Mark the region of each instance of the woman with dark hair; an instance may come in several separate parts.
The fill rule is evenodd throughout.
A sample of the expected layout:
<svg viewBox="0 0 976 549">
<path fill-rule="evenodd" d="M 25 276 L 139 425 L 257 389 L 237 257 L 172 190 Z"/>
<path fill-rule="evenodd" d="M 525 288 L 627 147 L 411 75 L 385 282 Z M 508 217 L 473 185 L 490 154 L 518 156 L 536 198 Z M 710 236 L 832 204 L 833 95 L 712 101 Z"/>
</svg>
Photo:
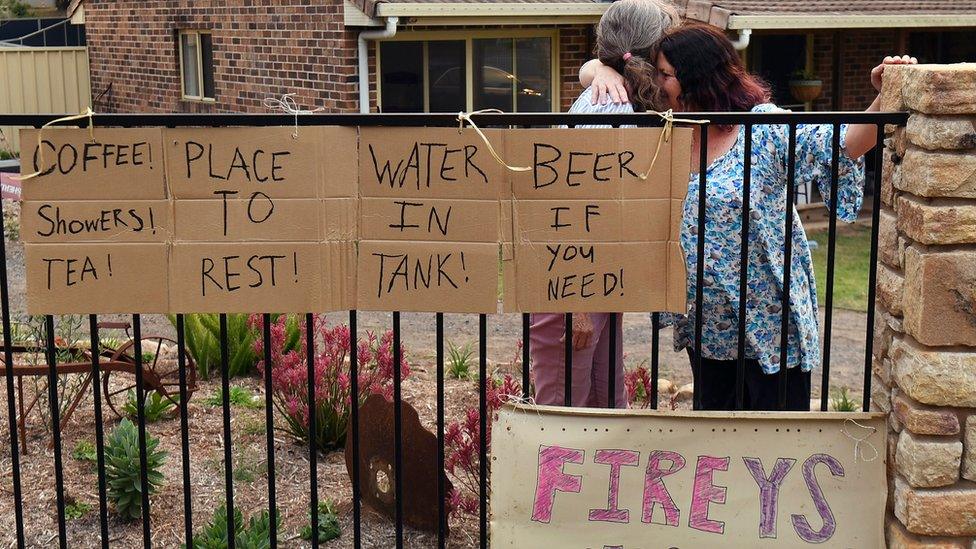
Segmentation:
<svg viewBox="0 0 976 549">
<path fill-rule="evenodd" d="M 665 98 L 659 85 L 653 61 L 653 47 L 667 30 L 676 26 L 679 20 L 676 10 L 665 0 L 619 0 L 608 7 L 597 28 L 596 48 L 600 62 L 623 73 L 622 85 L 631 91 L 634 105 L 599 102 L 592 88 L 585 89 L 570 109 L 569 113 L 627 113 L 664 108 Z M 615 331 L 614 367 L 615 389 L 613 400 L 616 407 L 627 407 L 623 371 L 623 353 L 622 314 L 616 315 L 616 322 L 611 322 L 609 313 L 575 313 L 572 324 L 572 393 L 570 401 L 573 406 L 606 407 L 610 401 L 609 389 L 610 369 L 610 330 Z M 531 315 L 530 350 L 535 387 L 535 400 L 537 404 L 562 405 L 565 401 L 565 314 L 538 313 Z"/>
<path fill-rule="evenodd" d="M 748 137 L 743 126 L 708 125 L 706 166 L 699 166 L 701 129 L 696 127 L 692 153 L 692 171 L 706 170 L 705 264 L 703 285 L 702 369 L 694 384 L 704 410 L 734 410 L 738 348 L 739 288 L 745 139 L 752 141 L 749 240 L 747 271 L 746 335 L 745 409 L 770 410 L 777 408 L 780 353 L 785 241 L 788 127 L 783 125 L 754 125 Z M 666 96 L 668 108 L 684 112 L 777 112 L 767 86 L 746 71 L 735 49 L 723 32 L 706 24 L 688 24 L 666 34 L 659 44 L 656 62 L 659 83 Z M 810 371 L 821 361 L 816 291 L 811 255 L 800 219 L 791 203 L 789 212 L 793 220 L 789 332 L 787 354 L 787 410 L 810 410 Z M 841 125 L 836 216 L 845 222 L 855 222 L 862 204 L 863 155 L 876 145 L 876 128 L 872 125 Z M 798 125 L 796 139 L 795 185 L 816 182 L 828 208 L 834 198 L 830 192 L 833 125 Z M 694 366 L 695 301 L 698 229 L 699 174 L 692 173 L 684 205 L 681 239 L 687 260 L 689 314 L 675 321 L 675 349 L 686 349 Z M 619 77 L 612 69 L 592 60 L 580 72 L 581 82 L 599 90 L 608 89 L 620 98 Z M 887 64 L 915 63 L 914 57 L 888 58 L 871 72 L 872 84 L 880 91 L 881 76 Z M 867 110 L 879 111 L 879 98 Z"/>
</svg>

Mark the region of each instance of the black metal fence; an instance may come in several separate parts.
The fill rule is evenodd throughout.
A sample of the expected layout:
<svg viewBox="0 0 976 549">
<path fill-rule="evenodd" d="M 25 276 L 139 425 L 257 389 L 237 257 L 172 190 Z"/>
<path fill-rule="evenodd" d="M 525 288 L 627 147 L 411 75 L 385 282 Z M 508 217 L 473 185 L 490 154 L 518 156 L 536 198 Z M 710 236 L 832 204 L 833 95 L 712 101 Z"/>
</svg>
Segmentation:
<svg viewBox="0 0 976 549">
<path fill-rule="evenodd" d="M 376 115 L 304 115 L 296 119 L 286 115 L 219 114 L 215 115 L 144 114 L 136 115 L 95 115 L 95 126 L 123 127 L 343 125 L 352 126 L 457 126 L 456 115 L 418 114 Z M 885 124 L 904 125 L 908 116 L 903 113 L 694 113 L 694 118 L 720 125 L 744 125 L 748 137 L 754 125 L 777 124 L 789 126 L 787 205 L 794 201 L 797 124 L 825 124 L 833 126 L 831 196 L 837 196 L 838 180 L 839 129 L 841 124 L 868 124 L 876 127 L 878 142 L 883 142 Z M 17 425 L 17 398 L 14 387 L 12 328 L 5 238 L 0 253 L 4 260 L 0 274 L 8 425 L 15 532 L 2 543 L 25 548 L 24 523 L 48 517 L 25 517 L 22 509 L 21 462 Z M 59 426 L 56 352 L 53 316 L 45 317 L 48 394 L 52 423 L 58 542 L 63 549 L 67 543 L 61 436 Z M 520 127 L 591 124 L 661 126 L 661 119 L 646 115 L 494 114 L 476 117 L 482 127 Z M 479 546 L 488 547 L 488 468 L 486 436 L 488 418 L 486 414 L 488 315 L 479 314 L 479 340 L 480 477 Z M 191 494 L 193 490 L 188 432 L 185 323 L 183 315 L 176 316 L 179 371 L 184 531 L 185 542 L 192 547 Z M 881 179 L 881 155 L 875 154 L 873 170 L 873 215 L 863 377 L 863 410 L 869 409 Z M 98 353 L 90 353 L 97 453 L 100 539 L 100 547 L 111 546 L 106 486 L 100 364 Z M 226 315 L 220 315 L 224 490 L 226 509 L 234 509 L 233 457 Z M 831 346 L 837 211 L 837 201 L 832 199 L 830 209 L 820 408 L 827 411 L 831 368 Z M 403 498 L 398 496 L 412 487 L 402 479 L 403 459 L 400 371 L 393 374 L 395 458 L 393 477 L 395 500 L 395 546 L 404 544 Z M 285 544 L 277 530 L 271 368 L 265 368 L 268 481 L 268 510 L 270 514 L 270 548 Z M 148 486 L 141 338 L 142 322 L 139 314 L 132 315 L 141 478 L 142 486 Z M 445 469 L 444 313 L 435 313 L 438 447 L 437 472 Z M 351 407 L 353 546 L 363 546 L 359 459 L 360 420 L 358 407 Z M 748 265 L 751 138 L 745 142 L 741 245 L 742 265 Z M 707 170 L 699 170 L 697 280 L 703 280 Z M 312 532 L 318 532 L 318 460 L 314 437 L 309 437 L 309 473 Z M 658 408 L 659 344 L 659 315 L 654 313 L 652 323 L 650 407 Z M 742 407 L 745 363 L 745 306 L 739 312 L 738 337 L 737 404 Z M 352 395 L 359 395 L 357 361 L 357 310 L 348 311 L 351 350 L 349 368 Z M 444 474 L 438 474 L 438 548 L 447 546 L 448 516 Z M 39 127 L 61 115 L 0 115 L 0 126 Z M 529 397 L 529 314 L 522 314 L 522 385 L 524 396 Z M 142 545 L 150 547 L 153 541 L 149 490 L 142 490 Z M 572 382 L 572 314 L 566 314 L 566 401 L 569 405 Z M 695 293 L 696 311 L 695 357 L 701 357 L 703 288 L 700 282 Z M 313 329 L 306 330 L 309 401 L 314 401 Z M 783 299 L 780 365 L 786 362 L 790 300 Z M 399 371 L 401 329 L 399 312 L 392 312 L 394 366 Z M 611 329 L 609 406 L 614 407 L 615 338 L 624 336 Z M 271 314 L 263 314 L 264 361 L 271 364 Z M 99 323 L 96 315 L 89 315 L 91 349 L 99 349 Z M 780 406 L 786 399 L 786 368 L 779 369 Z M 740 277 L 740 304 L 747 301 L 747 274 L 743 268 Z M 784 218 L 786 242 L 792 242 L 793 227 L 791 210 Z M 702 132 L 700 163 L 706 167 L 707 131 Z M 228 532 L 234 532 L 234 513 L 227 512 Z M 784 246 L 786 265 L 791 263 L 792 246 Z M 790 269 L 784 269 L 783 288 L 789 288 Z M 315 432 L 315 414 L 309 414 L 309 432 Z M 309 312 L 305 320 L 310 327 L 314 316 Z M 311 547 L 318 547 L 317 536 L 312 535 Z M 229 536 L 228 547 L 235 547 L 234 536 Z"/>
</svg>

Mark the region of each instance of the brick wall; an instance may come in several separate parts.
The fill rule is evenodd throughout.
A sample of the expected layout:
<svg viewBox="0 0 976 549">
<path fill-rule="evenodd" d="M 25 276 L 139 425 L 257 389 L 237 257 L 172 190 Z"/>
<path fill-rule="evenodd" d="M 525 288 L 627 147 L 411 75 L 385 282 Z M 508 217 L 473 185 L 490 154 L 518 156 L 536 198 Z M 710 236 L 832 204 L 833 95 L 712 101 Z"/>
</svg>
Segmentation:
<svg viewBox="0 0 976 549">
<path fill-rule="evenodd" d="M 841 103 L 836 107 L 842 110 L 862 110 L 868 107 L 877 94 L 870 82 L 869 72 L 887 55 L 908 53 L 900 50 L 900 31 L 893 29 L 860 29 L 852 31 L 840 32 L 841 56 Z M 834 34 L 829 32 L 814 34 L 814 72 L 823 80 L 823 93 L 814 104 L 815 110 L 833 110 L 833 78 Z"/>
<path fill-rule="evenodd" d="M 337 0 L 237 0 L 205 3 L 180 0 L 137 2 L 130 0 L 89 0 L 85 7 L 93 96 L 97 98 L 96 109 L 105 112 L 264 112 L 263 98 L 296 92 L 304 107 L 323 107 L 329 112 L 351 112 L 358 111 L 357 29 L 347 30 L 343 27 L 342 4 Z M 177 38 L 179 29 L 203 29 L 212 30 L 216 100 L 212 103 L 186 100 L 181 98 Z M 580 91 L 576 76 L 579 66 L 589 57 L 591 25 L 575 25 L 561 28 L 560 37 L 560 87 L 561 107 L 566 110 Z M 370 46 L 371 105 L 375 108 L 375 43 Z"/>
<path fill-rule="evenodd" d="M 104 111 L 125 112 L 256 112 L 265 110 L 261 103 L 264 97 L 292 92 L 299 94 L 306 103 L 324 107 L 330 111 L 348 111 L 357 109 L 356 33 L 344 30 L 340 3 L 334 0 L 237 0 L 222 2 L 194 2 L 187 0 L 166 0 L 146 3 L 129 0 L 89 0 L 86 4 L 86 25 L 94 98 L 112 86 L 96 106 Z M 212 103 L 186 101 L 181 98 L 177 37 L 178 29 L 213 29 L 216 101 Z"/>
</svg>

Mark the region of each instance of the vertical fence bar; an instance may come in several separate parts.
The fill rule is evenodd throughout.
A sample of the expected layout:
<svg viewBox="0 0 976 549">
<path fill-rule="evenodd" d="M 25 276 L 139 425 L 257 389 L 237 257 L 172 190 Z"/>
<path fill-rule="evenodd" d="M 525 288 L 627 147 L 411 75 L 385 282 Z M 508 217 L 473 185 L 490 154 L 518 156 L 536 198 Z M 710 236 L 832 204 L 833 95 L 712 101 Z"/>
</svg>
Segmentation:
<svg viewBox="0 0 976 549">
<path fill-rule="evenodd" d="M 12 485 L 14 501 L 15 535 L 16 545 L 19 549 L 25 547 L 20 462 L 20 451 L 18 437 L 13 367 L 14 366 L 12 332 L 9 303 L 9 291 L 7 273 L 6 242 L 6 232 L 4 227 L 0 245 L 0 302 L 0 312 L 2 312 L 2 330 L 4 341 L 4 357 L 9 437 L 10 441 L 11 469 Z"/>
<path fill-rule="evenodd" d="M 791 285 L 794 219 L 795 175 L 796 151 L 795 152 L 797 126 L 790 123 L 788 135 L 787 185 L 784 212 L 785 235 L 784 240 L 784 257 L 783 290 L 781 308 L 781 331 L 780 358 L 778 378 L 778 394 L 777 406 L 780 411 L 787 406 L 787 383 L 789 348 L 789 333 L 791 302 Z"/>
<path fill-rule="evenodd" d="M 221 368 L 222 407 L 223 423 L 225 487 L 225 504 L 227 512 L 227 533 L 235 532 L 235 521 L 233 487 L 233 465 L 230 402 L 228 333 L 227 328 L 227 315 L 222 313 L 219 317 L 219 337 Z M 234 549 L 236 544 L 235 536 L 228 534 L 228 549 Z"/>
<path fill-rule="evenodd" d="M 192 493 L 190 477 L 190 453 L 188 419 L 188 401 L 189 397 L 187 388 L 186 367 L 185 318 L 183 314 L 177 314 L 176 319 L 180 401 L 180 422 L 181 440 L 184 519 L 184 534 L 186 546 L 192 547 L 193 532 L 192 519 Z"/>
<path fill-rule="evenodd" d="M 141 502 L 143 537 L 143 545 L 148 548 L 152 546 L 149 492 L 146 422 L 145 413 L 145 397 L 141 329 L 141 318 L 139 314 L 132 315 L 135 366 L 136 374 L 136 388 L 138 431 L 140 456 L 140 480 L 142 488 L 141 493 Z"/>
<path fill-rule="evenodd" d="M 58 381 L 56 347 L 53 316 L 46 315 L 45 320 L 48 369 L 48 395 L 51 414 L 55 473 L 56 503 L 59 547 L 63 549 L 67 549 L 65 510 L 60 421 L 60 409 L 58 399 Z M 12 362 L 7 368 L 12 368 Z"/>
<path fill-rule="evenodd" d="M 704 382 L 702 376 L 702 366 L 703 304 L 704 272 L 707 193 L 706 189 L 708 166 L 707 158 L 708 135 L 709 124 L 700 125 L 699 183 L 698 198 L 696 268 L 695 307 L 694 362 L 694 375 L 693 408 L 697 410 L 702 408 L 702 395 Z"/>
<path fill-rule="evenodd" d="M 522 313 L 522 390 L 524 399 L 528 399 L 531 394 L 530 387 L 531 383 L 530 374 L 530 338 L 531 322 L 529 313 Z"/>
<path fill-rule="evenodd" d="M 487 385 L 488 381 L 487 360 L 487 315 L 483 313 L 479 315 L 479 408 L 480 412 L 479 439 L 479 494 L 480 498 L 479 521 L 480 545 L 481 549 L 488 549 L 488 481 L 487 432 L 489 423 L 487 404 Z"/>
<path fill-rule="evenodd" d="M 617 313 L 609 313 L 608 320 L 610 330 L 609 335 L 609 358 L 608 363 L 609 367 L 608 378 L 608 408 L 615 408 L 617 404 L 616 401 L 616 371 L 617 367 L 616 360 L 617 334 L 616 326 L 617 320 Z M 594 333 L 594 338 L 598 335 Z"/>
<path fill-rule="evenodd" d="M 394 450 L 395 520 L 395 531 L 396 547 L 399 549 L 403 547 L 403 493 L 402 472 L 403 468 L 402 459 L 402 412 L 401 408 L 402 400 L 401 373 L 401 337 L 400 312 L 393 312 L 393 339 L 394 383 Z"/>
<path fill-rule="evenodd" d="M 879 223 L 881 204 L 881 185 L 883 165 L 883 155 L 884 125 L 879 124 L 876 126 L 877 138 L 876 152 L 874 164 L 874 185 L 871 246 L 869 270 L 868 303 L 865 358 L 864 362 L 862 407 L 865 412 L 870 409 L 872 382 L 873 345 L 874 341 L 873 333 L 875 318 L 877 271 L 878 255 Z"/>
<path fill-rule="evenodd" d="M 745 128 L 744 151 L 744 164 L 743 175 L 741 221 L 740 263 L 737 356 L 735 407 L 739 410 L 744 408 L 746 352 L 746 329 L 748 302 L 749 244 L 751 188 L 752 125 L 746 123 Z"/>
<path fill-rule="evenodd" d="M 660 313 L 655 312 L 651 314 L 652 330 L 651 353 L 651 378 L 650 407 L 657 410 L 659 395 L 658 387 L 659 373 L 659 336 L 660 330 L 659 326 L 660 320 Z"/>
<path fill-rule="evenodd" d="M 92 380 L 95 421 L 96 455 L 99 508 L 99 521 L 101 545 L 105 549 L 109 546 L 108 513 L 104 452 L 104 430 L 101 401 L 100 342 L 97 315 L 91 314 L 89 319 L 90 346 L 92 361 Z"/>
<path fill-rule="evenodd" d="M 830 214 L 829 219 L 825 303 L 825 310 L 822 377 L 821 394 L 821 411 L 827 411 L 828 407 L 831 348 L 834 275 L 836 244 L 836 227 L 838 203 L 837 197 L 838 191 L 838 180 L 840 145 L 840 123 L 833 123 L 832 135 L 831 180 L 829 203 Z"/>
<path fill-rule="evenodd" d="M 564 369 L 564 405 L 568 407 L 573 405 L 572 398 L 572 378 L 573 346 L 573 331 L 572 327 L 573 319 L 573 313 L 565 313 L 565 320 L 564 347 L 565 362 Z"/>
<path fill-rule="evenodd" d="M 361 504 L 359 460 L 360 456 L 359 441 L 359 401 L 358 362 L 357 310 L 349 310 L 350 350 L 350 390 L 352 406 L 351 414 L 352 460 L 352 476 L 354 548 L 359 549 L 361 545 Z"/>
<path fill-rule="evenodd" d="M 272 549 L 277 548 L 277 521 L 278 513 L 276 505 L 276 482 L 274 427 L 274 417 L 272 375 L 273 365 L 271 343 L 271 317 L 270 313 L 264 313 L 262 326 L 265 401 L 266 443 L 268 479 L 269 543 Z M 317 539 L 317 530 L 313 523 L 313 538 Z M 313 521 L 317 521 L 317 513 L 313 512 Z"/>
<path fill-rule="evenodd" d="M 438 549 L 445 549 L 447 540 L 446 488 L 445 467 L 445 438 L 444 431 L 445 427 L 444 360 L 444 318 L 443 313 L 436 313 L 436 373 L 437 393 L 436 397 L 437 417 L 437 429 L 438 451 L 437 459 L 438 529 Z"/>
<path fill-rule="evenodd" d="M 319 545 L 318 534 L 318 490 L 317 467 L 317 444 L 318 440 L 316 420 L 317 410 L 316 404 L 315 369 L 315 316 L 311 313 L 306 313 L 305 321 L 307 384 L 309 427 L 309 468 L 311 527 L 312 536 L 311 543 L 313 549 L 317 549 Z"/>
</svg>

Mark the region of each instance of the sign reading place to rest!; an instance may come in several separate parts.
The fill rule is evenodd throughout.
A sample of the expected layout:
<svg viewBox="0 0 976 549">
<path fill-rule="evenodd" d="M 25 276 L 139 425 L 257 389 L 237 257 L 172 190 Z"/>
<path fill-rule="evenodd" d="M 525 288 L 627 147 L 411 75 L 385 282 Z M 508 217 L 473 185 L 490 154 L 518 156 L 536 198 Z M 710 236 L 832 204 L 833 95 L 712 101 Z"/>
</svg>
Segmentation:
<svg viewBox="0 0 976 549">
<path fill-rule="evenodd" d="M 886 423 L 883 414 L 839 413 L 700 413 L 690 414 L 505 406 L 492 426 L 491 446 L 491 532 L 492 548 L 555 547 L 562 549 L 623 549 L 657 547 L 884 547 Z"/>
<path fill-rule="evenodd" d="M 529 312 L 682 310 L 684 306 L 684 263 L 678 243 L 678 222 L 688 177 L 689 130 L 676 130 L 649 170 L 660 130 L 487 130 L 483 134 L 507 163 L 531 167 L 528 172 L 514 172 L 502 165 L 475 130 L 451 128 L 301 127 L 252 128 L 88 129 L 55 128 L 23 131 L 25 180 L 22 224 L 28 274 L 28 304 L 30 313 L 191 312 L 309 312 L 347 309 L 483 313 L 498 311 L 500 260 L 507 280 L 505 298 L 508 309 Z"/>
</svg>

